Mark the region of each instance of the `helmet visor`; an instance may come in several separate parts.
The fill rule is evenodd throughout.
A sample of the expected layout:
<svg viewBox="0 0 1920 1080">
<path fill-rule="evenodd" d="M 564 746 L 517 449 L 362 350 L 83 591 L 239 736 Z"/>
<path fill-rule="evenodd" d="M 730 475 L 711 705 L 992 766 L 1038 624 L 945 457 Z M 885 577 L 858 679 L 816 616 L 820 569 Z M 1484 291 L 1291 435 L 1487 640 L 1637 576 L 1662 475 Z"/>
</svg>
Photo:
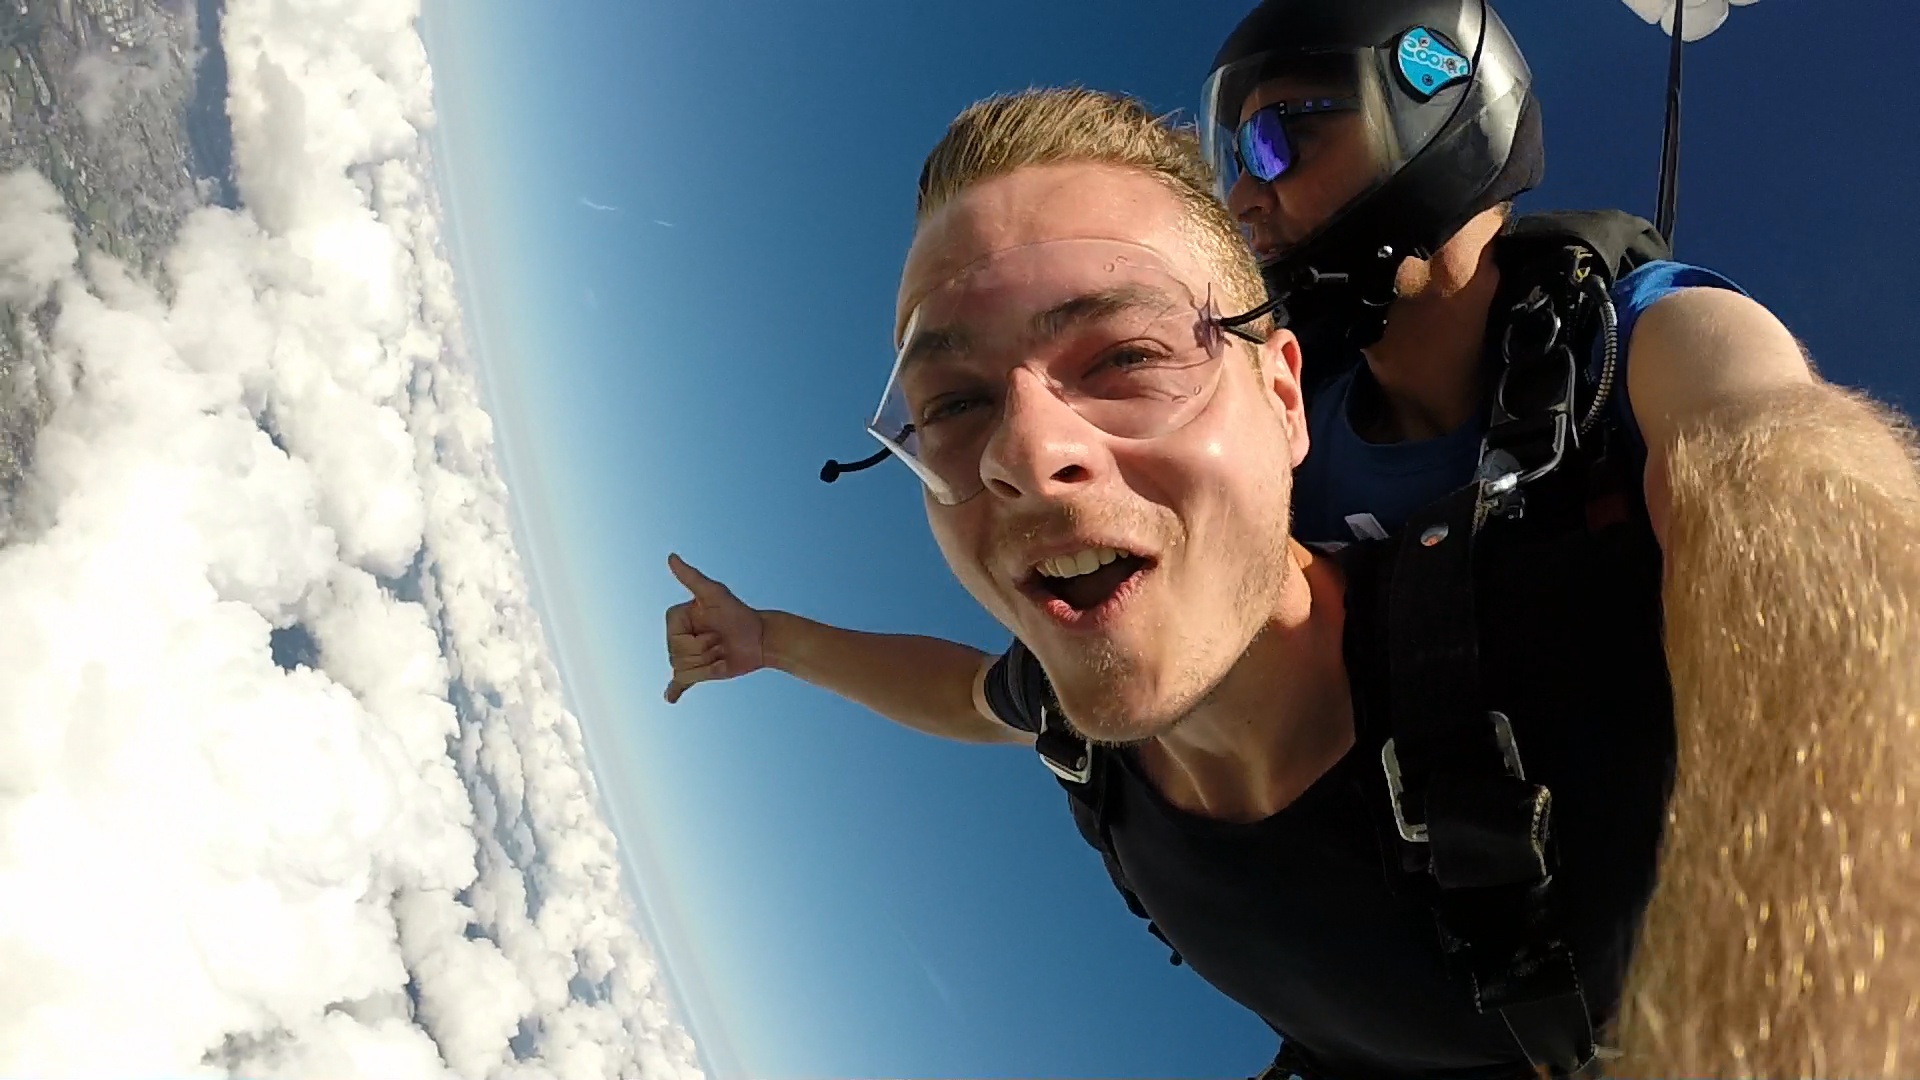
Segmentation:
<svg viewBox="0 0 1920 1080">
<path fill-rule="evenodd" d="M 1236 215 L 1262 263 L 1272 263 L 1337 221 L 1419 154 L 1448 122 L 1473 86 L 1472 41 L 1464 52 L 1432 30 L 1414 26 L 1380 47 L 1333 50 L 1271 50 L 1246 57 L 1214 72 L 1203 89 L 1202 145 L 1216 173 L 1217 193 Z"/>
<path fill-rule="evenodd" d="M 983 463 L 990 445 L 1018 409 L 1064 405 L 1088 425 L 1118 439 L 1152 439 L 1169 435 L 1205 411 L 1219 380 L 1225 335 L 1208 300 L 1196 296 L 1152 249 L 1119 240 L 1059 240 L 1006 249 L 969 265 L 924 295 L 909 314 L 895 363 L 867 431 L 912 468 L 937 502 L 954 506 L 984 490 Z"/>
</svg>

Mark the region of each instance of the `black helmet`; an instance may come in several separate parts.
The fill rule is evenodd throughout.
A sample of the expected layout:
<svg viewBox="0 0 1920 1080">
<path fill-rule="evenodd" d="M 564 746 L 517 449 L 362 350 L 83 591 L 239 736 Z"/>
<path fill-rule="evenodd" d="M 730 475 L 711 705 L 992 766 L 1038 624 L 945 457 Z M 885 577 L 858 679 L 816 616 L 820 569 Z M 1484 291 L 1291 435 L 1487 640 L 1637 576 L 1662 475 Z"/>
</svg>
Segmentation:
<svg viewBox="0 0 1920 1080">
<path fill-rule="evenodd" d="M 1269 289 L 1293 324 L 1337 320 L 1356 344 L 1370 344 L 1380 333 L 1398 267 L 1407 256 L 1428 257 L 1474 216 L 1539 184 L 1544 167 L 1539 110 L 1525 57 L 1486 0 L 1265 0 L 1239 24 L 1219 51 L 1205 88 L 1201 134 L 1225 199 L 1245 168 L 1251 179 L 1290 166 L 1291 137 L 1283 134 L 1304 114 L 1358 112 L 1372 138 L 1369 172 L 1355 176 L 1352 195 L 1299 235 L 1265 238 L 1276 246 L 1261 258 Z M 1251 100 L 1263 115 L 1250 128 L 1247 150 L 1259 160 L 1243 161 L 1239 130 Z"/>
</svg>

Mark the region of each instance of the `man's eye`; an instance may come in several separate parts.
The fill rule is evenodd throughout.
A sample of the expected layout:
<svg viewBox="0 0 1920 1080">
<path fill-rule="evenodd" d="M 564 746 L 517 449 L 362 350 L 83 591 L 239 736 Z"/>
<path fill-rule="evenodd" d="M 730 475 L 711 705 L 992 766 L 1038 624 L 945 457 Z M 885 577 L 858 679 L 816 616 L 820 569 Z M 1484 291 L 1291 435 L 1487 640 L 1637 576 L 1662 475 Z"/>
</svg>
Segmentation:
<svg viewBox="0 0 1920 1080">
<path fill-rule="evenodd" d="M 1327 130 L 1324 116 L 1296 117 L 1288 127 L 1288 134 L 1295 144 L 1296 154 L 1301 146 L 1319 143 L 1325 137 Z"/>
<path fill-rule="evenodd" d="M 982 395 L 970 393 L 953 393 L 939 396 L 923 407 L 917 426 L 922 429 L 956 418 L 985 405 L 986 401 Z"/>
<path fill-rule="evenodd" d="M 1149 344 L 1129 343 L 1106 350 L 1093 370 L 1096 374 L 1111 371 L 1123 373 L 1168 360 L 1168 350 Z"/>
</svg>

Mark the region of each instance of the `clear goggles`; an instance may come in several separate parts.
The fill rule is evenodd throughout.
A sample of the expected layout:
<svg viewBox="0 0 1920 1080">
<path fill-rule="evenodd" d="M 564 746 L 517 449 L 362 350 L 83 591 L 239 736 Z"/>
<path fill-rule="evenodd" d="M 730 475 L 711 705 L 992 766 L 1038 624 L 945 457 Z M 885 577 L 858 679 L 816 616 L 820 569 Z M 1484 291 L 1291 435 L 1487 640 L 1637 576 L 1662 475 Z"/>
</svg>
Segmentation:
<svg viewBox="0 0 1920 1080">
<path fill-rule="evenodd" d="M 1116 438 L 1148 441 L 1181 429 L 1207 408 L 1219 382 L 1228 333 L 1254 343 L 1263 339 L 1241 327 L 1265 309 L 1234 318 L 1220 318 L 1208 296 L 1197 298 L 1152 249 L 1122 241 L 1077 239 L 1044 242 L 1007 249 L 970 264 L 923 296 L 908 315 L 890 378 L 866 430 L 919 476 L 936 502 L 956 506 L 984 490 L 983 463 L 989 445 L 1006 424 L 1016 386 L 1043 391 L 1097 429 Z"/>
</svg>

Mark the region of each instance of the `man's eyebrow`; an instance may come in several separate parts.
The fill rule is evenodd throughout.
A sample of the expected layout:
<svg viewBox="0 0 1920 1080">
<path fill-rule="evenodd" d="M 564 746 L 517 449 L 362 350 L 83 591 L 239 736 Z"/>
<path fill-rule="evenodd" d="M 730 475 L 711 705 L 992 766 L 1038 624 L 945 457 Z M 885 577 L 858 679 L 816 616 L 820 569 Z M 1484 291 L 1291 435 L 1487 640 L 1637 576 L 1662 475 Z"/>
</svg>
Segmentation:
<svg viewBox="0 0 1920 1080">
<path fill-rule="evenodd" d="M 899 368 L 903 373 L 911 367 L 940 358 L 958 357 L 965 354 L 971 347 L 971 343 L 965 331 L 957 327 L 948 327 L 916 331 L 901 354 Z"/>
<path fill-rule="evenodd" d="M 1044 341 L 1063 333 L 1077 325 L 1143 307 L 1167 307 L 1174 299 L 1164 290 L 1144 284 L 1128 284 L 1088 292 L 1072 297 L 1035 314 L 1030 321 L 1028 331 L 1034 340 Z M 916 331 L 900 356 L 900 371 L 934 360 L 961 358 L 973 348 L 973 339 L 963 327 L 953 326 Z"/>
<path fill-rule="evenodd" d="M 1081 323 L 1093 321 L 1126 311 L 1144 307 L 1170 307 L 1173 298 L 1165 291 L 1152 286 L 1136 283 L 1116 286 L 1075 296 L 1035 315 L 1031 321 L 1031 332 L 1039 341 L 1052 338 Z"/>
</svg>

